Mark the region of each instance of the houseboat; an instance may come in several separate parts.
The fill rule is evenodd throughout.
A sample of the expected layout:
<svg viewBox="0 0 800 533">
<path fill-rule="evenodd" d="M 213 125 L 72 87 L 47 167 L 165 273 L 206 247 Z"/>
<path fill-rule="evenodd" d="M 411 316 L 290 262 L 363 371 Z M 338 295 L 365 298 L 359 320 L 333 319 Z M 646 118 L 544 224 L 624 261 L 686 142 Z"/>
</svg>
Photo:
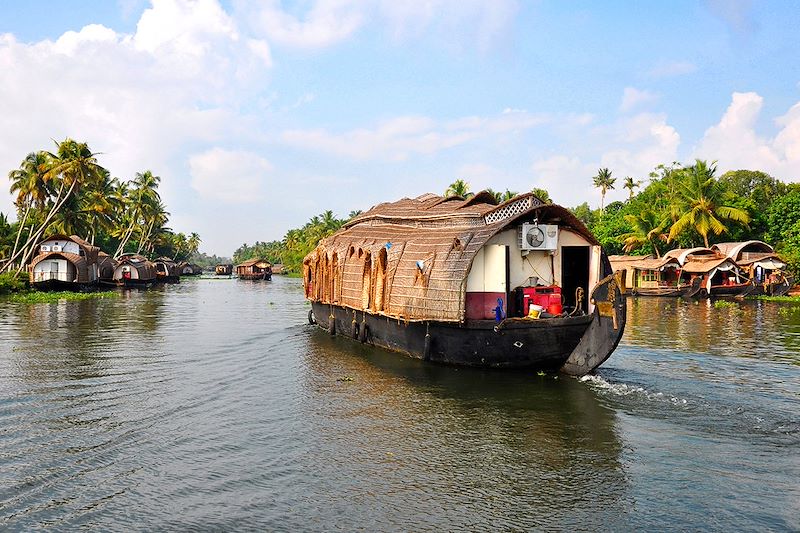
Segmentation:
<svg viewBox="0 0 800 533">
<path fill-rule="evenodd" d="M 271 280 L 272 272 L 272 265 L 267 261 L 260 259 L 251 259 L 236 266 L 236 272 L 239 279 L 246 280 Z"/>
<path fill-rule="evenodd" d="M 62 290 L 77 291 L 86 290 L 97 285 L 99 277 L 98 260 L 100 249 L 75 235 L 69 236 L 59 234 L 48 237 L 39 244 L 39 252 L 33 259 L 30 266 L 30 284 L 41 291 Z"/>
<path fill-rule="evenodd" d="M 746 274 L 754 286 L 752 294 L 759 294 L 775 296 L 785 295 L 791 288 L 795 280 L 786 269 L 786 264 L 769 244 L 762 241 L 752 240 L 743 242 L 730 242 L 716 244 L 711 248 L 735 262 L 738 267 Z"/>
<path fill-rule="evenodd" d="M 303 259 L 304 293 L 313 305 L 308 318 L 332 333 L 433 362 L 491 368 L 560 370 L 575 376 L 592 372 L 610 356 L 623 334 L 627 311 L 619 289 L 621 278 L 612 275 L 611 266 L 597 239 L 567 208 L 545 203 L 532 194 L 523 194 L 499 205 L 492 195 L 484 191 L 468 199 L 427 194 L 416 198 L 381 204 L 354 218 Z"/>
<path fill-rule="evenodd" d="M 215 266 L 215 275 L 220 276 L 232 276 L 233 265 L 229 264 L 220 264 Z"/>
<path fill-rule="evenodd" d="M 156 282 L 161 283 L 180 283 L 180 271 L 177 264 L 172 260 L 166 257 L 160 257 L 153 262 L 156 270 Z"/>
<path fill-rule="evenodd" d="M 110 255 L 102 251 L 98 252 L 98 279 L 100 283 L 105 285 L 114 284 L 113 278 L 114 276 L 114 272 L 117 263 Z"/>
<path fill-rule="evenodd" d="M 617 255 L 608 257 L 614 272 L 624 272 L 625 288 L 632 296 L 657 297 L 689 297 L 698 295 L 701 281 L 690 276 L 682 277 L 682 266 L 676 257 L 668 256 L 655 258 L 651 255 L 643 256 L 633 256 Z"/>
<path fill-rule="evenodd" d="M 680 278 L 681 282 L 693 286 L 688 296 L 699 298 L 723 296 L 746 296 L 754 289 L 754 285 L 733 261 L 722 255 L 718 251 L 702 247 L 686 249 L 677 249 L 667 252 L 664 257 L 678 260 L 681 266 Z"/>
<path fill-rule="evenodd" d="M 157 275 L 155 265 L 144 257 L 137 254 L 125 254 L 117 258 L 117 265 L 114 271 L 113 280 L 118 286 L 131 287 L 145 287 L 151 285 L 156 282 Z"/>
<path fill-rule="evenodd" d="M 190 263 L 184 261 L 177 264 L 181 276 L 198 276 L 202 274 L 202 268 L 198 265 Z"/>
</svg>

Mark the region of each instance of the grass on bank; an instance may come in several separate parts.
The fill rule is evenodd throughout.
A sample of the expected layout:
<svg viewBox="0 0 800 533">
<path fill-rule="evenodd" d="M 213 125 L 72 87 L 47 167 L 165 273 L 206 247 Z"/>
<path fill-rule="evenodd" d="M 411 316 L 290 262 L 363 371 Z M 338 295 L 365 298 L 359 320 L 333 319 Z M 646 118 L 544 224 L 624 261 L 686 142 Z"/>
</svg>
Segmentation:
<svg viewBox="0 0 800 533">
<path fill-rule="evenodd" d="M 779 302 L 800 303 L 800 296 L 772 296 L 761 295 L 757 296 L 749 296 L 745 299 L 752 300 L 759 300 L 768 301 Z"/>
<path fill-rule="evenodd" d="M 109 291 L 87 292 L 86 293 L 65 291 L 43 292 L 34 290 L 26 292 L 17 292 L 8 297 L 8 300 L 15 303 L 54 303 L 63 300 L 73 301 L 93 299 L 117 298 L 121 295 L 119 291 Z"/>
</svg>

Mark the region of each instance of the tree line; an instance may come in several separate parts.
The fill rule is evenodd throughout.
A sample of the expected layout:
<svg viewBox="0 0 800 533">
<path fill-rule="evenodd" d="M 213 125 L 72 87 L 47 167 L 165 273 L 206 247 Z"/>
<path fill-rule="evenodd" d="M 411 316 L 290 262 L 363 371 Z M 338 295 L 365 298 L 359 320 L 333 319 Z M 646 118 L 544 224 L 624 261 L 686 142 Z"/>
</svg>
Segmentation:
<svg viewBox="0 0 800 533">
<path fill-rule="evenodd" d="M 41 150 L 29 153 L 21 162 L 19 168 L 11 170 L 8 174 L 18 221 L 10 223 L 7 215 L 0 213 L 0 272 L 22 271 L 35 254 L 39 241 L 53 234 L 76 235 L 116 257 L 124 253 L 138 253 L 153 258 L 164 256 L 177 260 L 187 259 L 197 252 L 201 240 L 197 233 L 188 234 L 176 233 L 168 227 L 169 215 L 158 191 L 161 178 L 148 170 L 136 174 L 132 181 L 122 181 L 99 164 L 96 153 L 92 152 L 86 143 L 68 138 L 57 143 L 55 152 Z"/>
</svg>

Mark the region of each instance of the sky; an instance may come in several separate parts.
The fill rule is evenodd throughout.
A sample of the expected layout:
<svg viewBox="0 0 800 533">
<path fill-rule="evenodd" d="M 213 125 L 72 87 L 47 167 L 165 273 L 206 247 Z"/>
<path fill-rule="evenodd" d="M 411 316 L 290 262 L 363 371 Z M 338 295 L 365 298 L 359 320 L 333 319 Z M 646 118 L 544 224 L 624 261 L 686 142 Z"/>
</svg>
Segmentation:
<svg viewBox="0 0 800 533">
<path fill-rule="evenodd" d="M 700 160 L 717 161 L 719 173 L 737 169 L 761 170 L 789 183 L 800 181 L 800 27 L 797 2 L 732 0 L 636 2 L 477 0 L 151 0 L 30 0 L 0 2 L 0 172 L 12 171 L 30 151 L 52 148 L 67 136 L 87 143 L 111 174 L 125 181 L 148 169 L 162 178 L 160 190 L 174 231 L 200 233 L 206 254 L 229 255 L 243 243 L 275 240 L 327 209 L 342 217 L 382 202 L 433 192 L 441 194 L 454 179 L 465 179 L 473 191 L 547 189 L 555 202 L 570 207 L 586 202 L 599 208 L 600 192 L 591 185 L 599 167 L 608 167 L 619 180 L 605 201 L 625 200 L 624 177 L 645 180 L 656 165 Z M 0 211 L 15 216 L 11 195 L 7 186 L 0 187 Z"/>
</svg>

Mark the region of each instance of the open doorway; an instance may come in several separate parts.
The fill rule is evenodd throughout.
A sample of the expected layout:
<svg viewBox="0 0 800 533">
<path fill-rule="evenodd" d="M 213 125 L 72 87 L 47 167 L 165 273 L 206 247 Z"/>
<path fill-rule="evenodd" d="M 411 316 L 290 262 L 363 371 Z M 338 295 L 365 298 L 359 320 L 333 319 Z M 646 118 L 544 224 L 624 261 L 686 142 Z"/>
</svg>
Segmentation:
<svg viewBox="0 0 800 533">
<path fill-rule="evenodd" d="M 561 269 L 562 291 L 564 302 L 564 306 L 573 309 L 576 305 L 576 290 L 579 286 L 583 288 L 583 297 L 579 303 L 584 312 L 588 310 L 589 286 L 590 252 L 591 248 L 588 246 L 565 246 L 561 248 Z"/>
</svg>

